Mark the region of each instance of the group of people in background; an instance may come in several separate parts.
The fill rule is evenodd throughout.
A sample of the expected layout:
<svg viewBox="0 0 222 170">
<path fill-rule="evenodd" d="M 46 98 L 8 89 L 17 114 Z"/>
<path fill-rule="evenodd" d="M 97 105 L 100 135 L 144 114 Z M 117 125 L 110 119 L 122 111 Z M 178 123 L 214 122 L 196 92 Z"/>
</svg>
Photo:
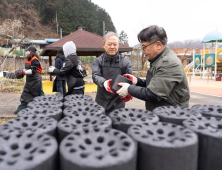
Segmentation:
<svg viewBox="0 0 222 170">
<path fill-rule="evenodd" d="M 157 107 L 162 106 L 174 106 L 189 107 L 189 100 L 190 96 L 188 82 L 181 62 L 173 52 L 167 47 L 166 47 L 168 39 L 164 28 L 155 25 L 151 25 L 141 31 L 138 35 L 138 40 L 140 43 L 142 48 L 142 52 L 150 63 L 150 68 L 147 72 L 146 79 L 141 79 L 138 77 L 133 76 L 132 64 L 118 51 L 119 47 L 119 39 L 116 33 L 112 32 L 108 32 L 103 38 L 103 45 L 105 52 L 100 56 L 94 60 L 92 67 L 92 75 L 93 81 L 97 86 L 97 92 L 95 101 L 105 109 L 106 114 L 107 114 L 116 109 L 123 108 L 125 107 L 125 103 L 135 97 L 145 101 L 146 109 L 151 111 Z M 47 69 L 49 73 L 56 76 L 55 81 L 56 87 L 56 91 L 64 95 L 77 94 L 84 94 L 85 87 L 83 69 L 82 63 L 76 53 L 76 47 L 73 41 L 69 41 L 64 44 L 62 48 L 58 52 L 55 61 L 55 66 L 51 66 Z M 31 46 L 26 50 L 27 52 L 25 65 L 25 69 L 21 74 L 26 75 L 26 83 L 20 99 L 21 103 L 15 113 L 27 107 L 27 103 L 37 96 L 43 95 L 41 77 L 41 65 L 39 61 L 39 57 L 36 53 L 35 47 Z M 119 74 L 130 79 L 132 83 L 121 83 L 117 84 L 122 87 L 117 91 L 112 91 L 112 85 L 115 79 Z M 68 92 L 66 92 L 66 81 L 68 86 Z"/>
</svg>

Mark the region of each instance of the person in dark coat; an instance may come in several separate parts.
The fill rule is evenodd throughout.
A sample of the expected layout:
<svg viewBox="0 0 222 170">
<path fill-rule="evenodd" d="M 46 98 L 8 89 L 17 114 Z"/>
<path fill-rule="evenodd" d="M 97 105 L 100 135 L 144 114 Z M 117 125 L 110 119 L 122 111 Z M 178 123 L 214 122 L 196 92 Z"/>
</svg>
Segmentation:
<svg viewBox="0 0 222 170">
<path fill-rule="evenodd" d="M 116 92 L 121 96 L 131 95 L 137 98 L 145 101 L 147 111 L 148 110 L 153 111 L 155 108 L 163 106 L 179 106 L 183 108 L 189 107 L 189 103 L 190 95 L 189 87 L 186 75 L 184 71 L 184 68 L 181 62 L 178 58 L 167 46 L 167 35 L 164 29 L 156 25 L 151 25 L 141 31 L 138 35 L 138 39 L 142 46 L 143 52 L 147 59 L 150 63 L 150 68 L 147 72 L 146 80 L 138 78 L 131 75 L 125 75 L 133 81 L 133 85 L 126 83 L 119 83 L 122 88 Z"/>
<path fill-rule="evenodd" d="M 85 84 L 84 80 L 82 79 L 84 78 L 83 71 L 83 67 L 81 62 L 79 58 L 76 53 L 76 47 L 73 41 L 67 41 L 63 46 L 63 50 L 65 58 L 63 65 L 61 69 L 58 69 L 53 66 L 48 67 L 48 71 L 51 75 L 52 74 L 62 77 L 66 77 L 67 79 L 68 91 L 66 94 L 66 95 L 75 94 L 84 94 Z"/>
<path fill-rule="evenodd" d="M 56 76 L 55 81 L 54 79 L 56 87 L 56 91 L 61 93 L 63 95 L 67 94 L 66 93 L 66 78 L 58 76 Z M 63 64 L 63 63 L 65 59 L 62 47 L 58 52 L 55 60 L 55 67 L 60 70 L 62 68 Z"/>
<path fill-rule="evenodd" d="M 26 75 L 26 81 L 22 94 L 20 98 L 21 103 L 18 107 L 14 114 L 16 114 L 20 111 L 26 108 L 27 108 L 27 104 L 35 97 L 44 95 L 44 94 L 42 86 L 41 76 L 42 68 L 39 60 L 39 56 L 36 53 L 37 49 L 33 46 L 29 46 L 26 50 L 25 48 L 26 53 L 25 68 L 21 73 L 21 74 Z"/>
<path fill-rule="evenodd" d="M 124 57 L 123 55 L 118 52 L 119 46 L 119 39 L 116 33 L 112 32 L 108 32 L 104 37 L 103 44 L 105 51 L 102 55 L 94 60 L 92 67 L 92 75 L 93 81 L 97 86 L 97 93 L 95 101 L 100 105 L 104 107 L 105 109 L 106 114 L 116 109 L 123 108 L 125 107 L 125 101 L 129 101 L 133 97 L 129 96 L 122 97 L 112 91 L 111 88 L 112 84 L 118 75 L 128 74 L 132 74 L 132 66 L 129 60 Z"/>
</svg>

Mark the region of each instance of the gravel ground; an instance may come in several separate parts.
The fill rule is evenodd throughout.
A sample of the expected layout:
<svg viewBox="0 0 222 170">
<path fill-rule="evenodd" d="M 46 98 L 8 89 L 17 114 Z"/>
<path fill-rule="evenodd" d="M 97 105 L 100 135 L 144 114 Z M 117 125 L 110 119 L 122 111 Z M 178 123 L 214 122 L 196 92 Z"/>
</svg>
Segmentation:
<svg viewBox="0 0 222 170">
<path fill-rule="evenodd" d="M 17 117 L 13 113 L 17 108 L 20 103 L 20 95 L 22 94 L 4 93 L 0 93 L 0 118 L 9 117 L 7 118 L 13 117 Z M 209 104 L 216 105 L 222 105 L 222 97 L 218 97 L 191 92 L 190 105 L 190 107 L 196 104 L 202 104 L 202 105 L 206 104 L 211 105 Z M 145 102 L 136 98 L 134 98 L 125 104 L 127 108 L 132 108 L 145 109 Z M 84 94 L 92 96 L 95 101 L 96 93 L 86 93 Z"/>
</svg>

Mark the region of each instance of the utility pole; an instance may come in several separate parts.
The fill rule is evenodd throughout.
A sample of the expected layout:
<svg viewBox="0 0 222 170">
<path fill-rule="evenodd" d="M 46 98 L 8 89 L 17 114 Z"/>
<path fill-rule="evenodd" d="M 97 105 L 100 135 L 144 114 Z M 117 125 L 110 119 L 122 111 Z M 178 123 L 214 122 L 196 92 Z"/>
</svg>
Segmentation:
<svg viewBox="0 0 222 170">
<path fill-rule="evenodd" d="M 57 18 L 57 11 L 56 14 L 56 20 L 57 32 L 57 36 L 58 34 L 58 26 L 59 26 Z"/>
<path fill-rule="evenodd" d="M 62 28 L 60 28 L 60 39 L 62 39 Z"/>
<path fill-rule="evenodd" d="M 105 34 L 105 21 L 103 21 L 103 37 Z"/>
</svg>

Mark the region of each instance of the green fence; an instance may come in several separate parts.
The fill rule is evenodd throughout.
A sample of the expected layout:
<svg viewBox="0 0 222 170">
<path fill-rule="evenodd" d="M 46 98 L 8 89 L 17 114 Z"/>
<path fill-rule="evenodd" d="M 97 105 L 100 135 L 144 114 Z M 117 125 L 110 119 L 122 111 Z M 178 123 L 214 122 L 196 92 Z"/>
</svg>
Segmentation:
<svg viewBox="0 0 222 170">
<path fill-rule="evenodd" d="M 89 63 L 87 64 L 93 63 L 93 62 L 96 57 L 97 56 L 81 56 L 79 57 L 82 62 Z"/>
</svg>

